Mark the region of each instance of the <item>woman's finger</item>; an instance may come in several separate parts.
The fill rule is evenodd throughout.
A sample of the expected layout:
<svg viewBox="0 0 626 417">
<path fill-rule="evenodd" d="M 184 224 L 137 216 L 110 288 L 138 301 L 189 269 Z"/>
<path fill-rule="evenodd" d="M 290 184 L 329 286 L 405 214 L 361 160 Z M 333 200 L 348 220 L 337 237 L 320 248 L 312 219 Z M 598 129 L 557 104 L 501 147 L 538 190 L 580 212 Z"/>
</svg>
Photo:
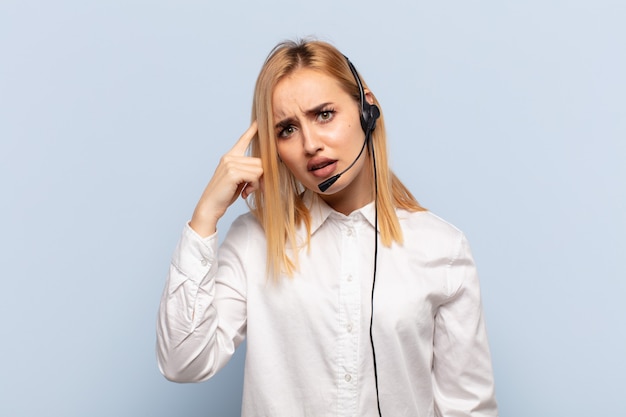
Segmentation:
<svg viewBox="0 0 626 417">
<path fill-rule="evenodd" d="M 236 155 L 245 155 L 246 150 L 248 147 L 252 139 L 256 134 L 258 130 L 256 121 L 255 120 L 239 139 L 227 154 Z"/>
</svg>

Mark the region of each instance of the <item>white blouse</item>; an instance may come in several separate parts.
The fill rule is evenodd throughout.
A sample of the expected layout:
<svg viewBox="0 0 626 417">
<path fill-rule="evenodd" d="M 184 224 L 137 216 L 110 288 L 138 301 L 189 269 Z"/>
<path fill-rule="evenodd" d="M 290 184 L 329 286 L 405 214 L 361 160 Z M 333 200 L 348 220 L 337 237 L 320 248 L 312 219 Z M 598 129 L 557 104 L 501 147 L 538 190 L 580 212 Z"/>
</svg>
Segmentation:
<svg viewBox="0 0 626 417">
<path fill-rule="evenodd" d="M 374 260 L 374 203 L 346 216 L 331 209 L 319 198 L 308 198 L 312 217 L 310 249 L 302 248 L 299 253 L 299 270 L 293 278 L 282 277 L 278 283 L 266 277 L 266 249 L 263 229 L 250 213 L 240 216 L 232 225 L 218 252 L 216 234 L 203 240 L 187 225 L 173 256 L 158 315 L 157 344 L 158 365 L 167 379 L 184 383 L 209 379 L 227 363 L 237 346 L 247 337 L 242 413 L 243 417 L 351 416 L 378 417 L 372 352 L 369 335 L 370 307 Z M 405 244 L 386 247 L 379 243 L 373 319 L 373 330 L 381 410 L 384 417 L 497 416 L 492 368 L 481 304 L 478 276 L 466 238 L 460 231 L 429 212 L 398 211 Z M 303 226 L 297 236 L 304 241 L 307 237 Z"/>
</svg>

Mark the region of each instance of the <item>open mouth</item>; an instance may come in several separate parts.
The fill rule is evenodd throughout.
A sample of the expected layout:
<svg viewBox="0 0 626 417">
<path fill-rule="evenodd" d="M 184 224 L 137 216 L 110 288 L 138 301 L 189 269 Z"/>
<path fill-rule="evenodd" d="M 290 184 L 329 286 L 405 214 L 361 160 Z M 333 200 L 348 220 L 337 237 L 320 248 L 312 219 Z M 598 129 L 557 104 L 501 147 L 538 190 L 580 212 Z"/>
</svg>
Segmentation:
<svg viewBox="0 0 626 417">
<path fill-rule="evenodd" d="M 320 163 L 310 165 L 308 168 L 309 171 L 314 171 L 322 169 L 336 162 L 337 161 L 330 160 L 325 161 Z"/>
<path fill-rule="evenodd" d="M 329 159 L 325 158 L 321 158 L 316 160 L 312 160 L 307 164 L 307 168 L 310 173 L 315 176 L 319 178 L 325 178 L 331 175 L 335 171 L 337 164 L 337 160 Z"/>
</svg>

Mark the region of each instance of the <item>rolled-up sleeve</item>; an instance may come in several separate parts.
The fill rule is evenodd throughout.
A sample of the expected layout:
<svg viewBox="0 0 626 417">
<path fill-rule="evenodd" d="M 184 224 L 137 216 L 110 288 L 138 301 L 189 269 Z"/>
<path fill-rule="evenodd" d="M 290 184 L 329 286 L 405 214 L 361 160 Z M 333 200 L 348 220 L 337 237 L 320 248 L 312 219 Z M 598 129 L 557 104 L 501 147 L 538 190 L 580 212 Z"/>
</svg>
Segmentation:
<svg viewBox="0 0 626 417">
<path fill-rule="evenodd" d="M 456 253 L 447 267 L 447 281 L 449 297 L 438 309 L 435 318 L 433 370 L 432 368 L 435 406 L 438 415 L 448 417 L 493 417 L 498 415 L 495 397 L 493 374 L 487 336 L 482 308 L 478 277 L 474 261 L 466 238 L 462 235 L 459 240 Z"/>
</svg>

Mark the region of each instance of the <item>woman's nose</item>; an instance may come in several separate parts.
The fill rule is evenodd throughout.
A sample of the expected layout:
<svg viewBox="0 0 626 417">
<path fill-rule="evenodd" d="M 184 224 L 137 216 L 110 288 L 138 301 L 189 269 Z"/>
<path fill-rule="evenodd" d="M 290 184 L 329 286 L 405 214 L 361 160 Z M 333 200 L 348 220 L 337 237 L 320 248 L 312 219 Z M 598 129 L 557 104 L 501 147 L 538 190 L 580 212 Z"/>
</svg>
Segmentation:
<svg viewBox="0 0 626 417">
<path fill-rule="evenodd" d="M 314 128 L 302 128 L 303 141 L 303 145 L 304 151 L 308 154 L 313 155 L 323 149 L 323 143 L 320 137 L 317 133 Z"/>
</svg>

